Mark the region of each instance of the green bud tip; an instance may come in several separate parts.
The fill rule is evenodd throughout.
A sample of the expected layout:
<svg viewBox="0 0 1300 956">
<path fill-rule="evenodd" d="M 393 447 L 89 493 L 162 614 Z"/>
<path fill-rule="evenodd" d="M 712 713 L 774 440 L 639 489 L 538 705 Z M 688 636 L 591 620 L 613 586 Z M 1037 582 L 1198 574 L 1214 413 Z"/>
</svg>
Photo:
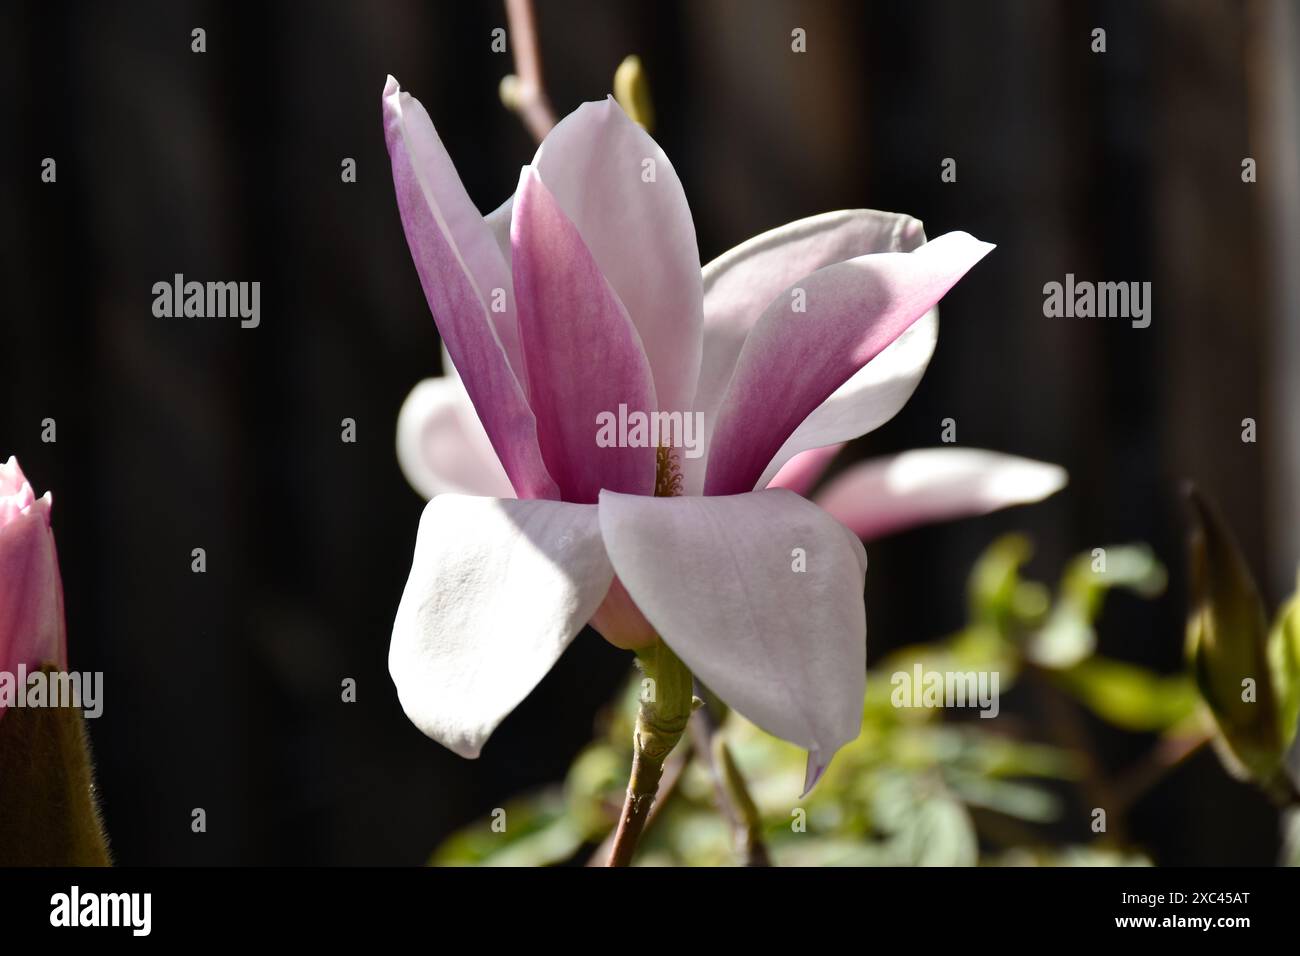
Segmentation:
<svg viewBox="0 0 1300 956">
<path fill-rule="evenodd" d="M 641 61 L 637 55 L 630 55 L 625 58 L 616 70 L 614 81 L 614 97 L 628 116 L 648 131 L 653 131 L 654 116 L 648 81 Z"/>
</svg>

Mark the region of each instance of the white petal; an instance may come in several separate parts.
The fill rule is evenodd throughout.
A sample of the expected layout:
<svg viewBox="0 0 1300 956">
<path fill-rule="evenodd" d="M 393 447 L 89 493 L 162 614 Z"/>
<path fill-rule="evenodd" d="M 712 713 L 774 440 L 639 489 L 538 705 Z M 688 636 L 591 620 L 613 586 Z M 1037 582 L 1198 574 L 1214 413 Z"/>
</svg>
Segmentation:
<svg viewBox="0 0 1300 956">
<path fill-rule="evenodd" d="M 866 557 L 859 540 L 820 509 L 789 490 L 777 489 L 732 496 L 655 498 L 602 493 L 599 504 L 601 528 L 610 560 L 621 581 L 660 636 L 700 679 L 733 708 L 765 730 L 810 750 L 810 767 L 824 767 L 836 750 L 859 734 L 865 683 L 865 622 L 863 596 Z M 802 555 L 807 570 L 796 570 Z"/>
<path fill-rule="evenodd" d="M 917 525 L 983 514 L 1013 505 L 1038 501 L 1060 490 L 1069 479 L 1064 469 L 1056 465 L 979 449 L 937 448 L 915 450 L 865 462 L 841 473 L 815 496 L 816 503 L 861 537 L 868 540 Z"/>
<path fill-rule="evenodd" d="M 462 383 L 454 377 L 428 378 L 416 385 L 403 404 L 398 416 L 396 448 L 399 463 L 409 483 L 427 499 L 446 493 L 478 495 L 502 498 L 515 498 L 513 489 Z"/>
<path fill-rule="evenodd" d="M 613 577 L 601 540 L 596 507 L 541 500 L 504 500 L 443 495 L 428 502 L 421 519 L 411 574 L 398 608 L 388 663 L 404 711 L 418 728 L 463 757 L 474 758 L 497 725 L 533 689 L 600 605 Z"/>
</svg>

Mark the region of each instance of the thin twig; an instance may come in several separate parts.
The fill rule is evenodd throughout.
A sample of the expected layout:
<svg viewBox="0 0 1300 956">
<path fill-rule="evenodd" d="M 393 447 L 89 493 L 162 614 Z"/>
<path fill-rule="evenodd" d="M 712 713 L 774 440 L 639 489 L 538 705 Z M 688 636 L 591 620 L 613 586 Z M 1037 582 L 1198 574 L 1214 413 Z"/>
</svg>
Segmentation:
<svg viewBox="0 0 1300 956">
<path fill-rule="evenodd" d="M 1026 667 L 1026 672 L 1031 678 L 1033 688 L 1038 695 L 1046 713 L 1048 727 L 1060 745 L 1074 752 L 1083 765 L 1083 779 L 1079 782 L 1084 798 L 1094 807 L 1107 810 L 1107 823 L 1106 838 L 1116 845 L 1123 846 L 1128 842 L 1126 826 L 1121 801 L 1109 776 L 1097 757 L 1093 739 L 1076 705 L 1060 694 L 1049 672 L 1044 668 L 1031 664 Z"/>
<path fill-rule="evenodd" d="M 771 861 L 762 837 L 761 819 L 743 778 L 723 740 L 717 736 L 718 722 L 710 706 L 706 704 L 693 714 L 689 727 L 692 743 L 706 765 L 713 784 L 719 810 L 731 827 L 735 850 L 745 866 L 756 867 L 771 866 Z"/>
<path fill-rule="evenodd" d="M 1118 802 L 1118 811 L 1122 814 L 1131 809 L 1149 790 L 1172 770 L 1184 762 L 1210 742 L 1211 734 L 1207 733 L 1168 737 L 1157 742 L 1142 760 L 1114 783 L 1114 788 Z"/>
<path fill-rule="evenodd" d="M 507 105 L 520 115 L 522 121 L 536 141 L 540 143 L 556 123 L 556 117 L 545 90 L 534 9 L 532 0 L 505 0 L 509 41 L 515 63 L 516 73 L 502 82 L 502 97 Z"/>
<path fill-rule="evenodd" d="M 656 800 L 664 765 L 664 757 L 657 758 L 648 756 L 639 747 L 634 750 L 632 770 L 624 804 L 614 836 L 607 865 L 611 867 L 624 867 L 630 865 Z"/>
<path fill-rule="evenodd" d="M 713 749 L 717 723 L 707 703 L 693 714 L 689 726 L 690 738 L 695 750 L 700 756 L 708 772 L 713 785 L 715 796 L 719 811 L 728 822 L 734 832 L 740 833 L 741 824 L 726 788 L 722 773 L 715 758 Z"/>
</svg>

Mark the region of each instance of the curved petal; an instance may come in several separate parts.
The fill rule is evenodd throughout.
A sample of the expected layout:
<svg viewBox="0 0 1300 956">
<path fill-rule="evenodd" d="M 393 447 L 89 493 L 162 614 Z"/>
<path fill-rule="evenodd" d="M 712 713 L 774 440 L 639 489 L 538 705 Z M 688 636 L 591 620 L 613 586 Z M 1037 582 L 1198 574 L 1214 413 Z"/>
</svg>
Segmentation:
<svg viewBox="0 0 1300 956">
<path fill-rule="evenodd" d="M 860 209 L 836 211 L 798 220 L 760 234 L 720 255 L 703 268 L 705 322 L 710 327 L 740 328 L 748 332 L 775 297 L 800 279 L 830 264 L 873 253 L 912 251 L 925 241 L 922 222 L 905 214 Z M 732 355 L 732 363 L 739 352 L 738 347 Z"/>
<path fill-rule="evenodd" d="M 536 433 L 536 422 L 512 365 L 510 352 L 519 353 L 510 275 L 489 228 L 469 200 L 424 109 L 389 77 L 383 100 L 385 127 L 400 215 L 422 287 L 445 344 L 465 382 L 466 388 L 516 492 L 527 497 L 558 497 L 558 491 L 543 464 Z M 491 313 L 488 301 L 504 304 L 505 312 Z M 516 369 L 523 370 L 516 353 Z"/>
<path fill-rule="evenodd" d="M 938 329 L 938 308 L 932 308 L 811 412 L 783 444 L 760 478 L 757 487 L 766 486 L 795 456 L 835 443 L 840 444 L 869 433 L 892 419 L 908 401 L 920 382 L 937 345 Z"/>
<path fill-rule="evenodd" d="M 823 267 L 871 253 L 911 251 L 926 241 L 921 221 L 902 214 L 860 209 L 838 211 L 802 219 L 755 236 L 707 264 L 703 271 L 704 303 L 703 357 L 694 408 L 704 414 L 705 456 L 682 464 L 687 493 L 699 494 L 702 489 L 708 444 L 719 406 L 746 338 L 767 307 L 786 288 Z M 937 314 L 922 321 L 933 321 L 937 332 Z"/>
<path fill-rule="evenodd" d="M 634 650 L 650 646 L 658 640 L 658 635 L 636 605 L 617 576 L 614 576 L 608 593 L 589 623 L 603 637 L 614 646 L 626 650 Z"/>
<path fill-rule="evenodd" d="M 409 163 L 423 188 L 423 197 L 413 196 L 398 188 L 398 198 L 424 199 L 433 207 L 481 296 L 490 301 L 495 291 L 500 290 L 501 310 L 490 312 L 490 319 L 512 367 L 518 371 L 520 356 L 508 256 L 503 256 L 490 221 L 481 215 L 466 191 L 453 162 L 423 106 L 409 94 L 402 91 L 395 78 L 389 76 L 384 92 L 385 123 L 390 155 L 397 151 L 404 152 L 403 164 Z M 398 157 L 392 155 L 395 179 Z"/>
<path fill-rule="evenodd" d="M 651 494 L 655 483 L 656 448 L 647 442 L 634 447 L 601 430 L 602 418 L 636 412 L 647 415 L 656 410 L 654 383 L 637 331 L 576 229 L 531 166 L 524 168 L 517 193 L 512 224 L 513 257 L 523 355 L 532 386 L 529 400 L 536 416 L 543 459 L 566 501 L 593 504 L 602 488 L 636 494 Z"/>
<path fill-rule="evenodd" d="M 765 486 L 769 488 L 785 488 L 806 497 L 808 493 L 829 466 L 833 459 L 843 447 L 843 442 L 831 445 L 807 450 L 792 457 L 771 479 Z"/>
<path fill-rule="evenodd" d="M 820 404 L 931 309 L 956 281 L 993 247 L 964 233 L 951 233 L 923 245 L 913 252 L 867 255 L 820 269 L 774 300 L 747 339 L 719 410 L 709 455 L 704 491 L 708 496 L 751 491 L 791 434 Z"/>
<path fill-rule="evenodd" d="M 599 505 L 601 529 L 611 564 L 632 598 L 671 649 L 722 699 L 762 728 L 810 751 L 810 784 L 840 746 L 858 737 L 865 685 L 865 620 L 862 594 L 867 558 L 858 539 L 814 505 L 788 490 L 767 490 L 734 496 L 651 498 L 602 493 Z"/>
<path fill-rule="evenodd" d="M 841 473 L 813 501 L 861 537 L 869 540 L 918 525 L 984 514 L 1006 507 L 1038 501 L 1055 493 L 1067 484 L 1067 472 L 1056 465 L 980 449 L 937 448 L 916 450 L 864 462 Z"/>
<path fill-rule="evenodd" d="M 702 307 L 700 260 L 693 223 L 683 188 L 666 154 L 640 126 L 630 120 L 612 97 L 600 102 L 586 103 L 560 121 L 542 143 L 532 165 L 578 231 L 636 327 L 652 371 L 660 410 L 689 411 L 700 367 Z"/>
<path fill-rule="evenodd" d="M 411 573 L 397 611 L 389 654 L 389 668 L 406 716 L 426 734 L 464 757 L 474 758 L 497 725 L 535 687 L 602 602 L 613 576 L 602 545 L 596 507 L 546 501 L 503 500 L 444 495 L 429 501 L 421 518 Z"/>
<path fill-rule="evenodd" d="M 509 480 L 497 457 L 462 384 L 456 376 L 424 379 L 414 387 L 403 404 L 398 417 L 396 443 L 398 461 L 408 482 L 427 499 L 447 492 L 502 498 L 515 497 Z"/>
</svg>

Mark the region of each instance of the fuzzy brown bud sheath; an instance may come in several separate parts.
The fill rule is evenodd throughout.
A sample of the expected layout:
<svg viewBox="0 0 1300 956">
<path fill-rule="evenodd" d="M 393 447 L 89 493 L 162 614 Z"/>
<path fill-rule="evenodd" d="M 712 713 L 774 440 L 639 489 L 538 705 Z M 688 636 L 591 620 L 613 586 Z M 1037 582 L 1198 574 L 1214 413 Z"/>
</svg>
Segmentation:
<svg viewBox="0 0 1300 956">
<path fill-rule="evenodd" d="M 82 713 L 74 707 L 10 707 L 0 722 L 0 866 L 106 866 L 110 862 L 103 830 L 95 803 L 91 766 Z M 48 675 L 58 672 L 52 664 L 42 669 Z"/>
</svg>

